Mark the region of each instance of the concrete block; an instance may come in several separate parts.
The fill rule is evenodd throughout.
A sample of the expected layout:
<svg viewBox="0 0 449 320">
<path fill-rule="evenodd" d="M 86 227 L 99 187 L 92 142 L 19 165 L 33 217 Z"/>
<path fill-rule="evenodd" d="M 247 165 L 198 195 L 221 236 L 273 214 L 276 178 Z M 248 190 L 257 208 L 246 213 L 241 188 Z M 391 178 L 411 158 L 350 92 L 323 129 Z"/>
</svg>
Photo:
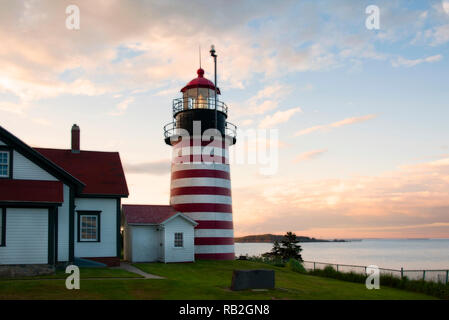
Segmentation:
<svg viewBox="0 0 449 320">
<path fill-rule="evenodd" d="M 259 269 L 257 270 L 234 270 L 232 278 L 231 290 L 235 291 L 249 289 L 275 289 L 275 274 L 274 270 Z"/>
</svg>

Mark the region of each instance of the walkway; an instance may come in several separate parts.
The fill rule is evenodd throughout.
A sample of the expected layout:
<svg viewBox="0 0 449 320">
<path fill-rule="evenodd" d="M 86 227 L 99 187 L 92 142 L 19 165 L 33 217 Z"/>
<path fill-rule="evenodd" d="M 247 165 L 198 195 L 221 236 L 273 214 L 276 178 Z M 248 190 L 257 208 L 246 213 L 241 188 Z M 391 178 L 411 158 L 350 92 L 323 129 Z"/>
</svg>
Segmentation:
<svg viewBox="0 0 449 320">
<path fill-rule="evenodd" d="M 127 271 L 133 273 L 143 276 L 146 279 L 164 279 L 166 278 L 155 275 L 147 273 L 135 267 L 128 263 L 124 262 L 120 262 L 120 267 L 114 267 L 110 269 L 122 269 Z"/>
</svg>

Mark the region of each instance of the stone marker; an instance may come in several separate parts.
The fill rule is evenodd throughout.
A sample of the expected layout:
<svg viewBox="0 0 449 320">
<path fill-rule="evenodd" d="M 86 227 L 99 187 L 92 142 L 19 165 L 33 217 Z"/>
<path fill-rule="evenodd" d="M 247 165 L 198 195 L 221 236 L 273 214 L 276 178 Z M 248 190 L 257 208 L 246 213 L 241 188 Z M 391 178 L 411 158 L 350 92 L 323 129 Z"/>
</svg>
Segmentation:
<svg viewBox="0 0 449 320">
<path fill-rule="evenodd" d="M 275 275 L 274 270 L 258 269 L 260 270 L 234 270 L 232 278 L 231 290 L 235 291 L 249 289 L 274 289 L 275 285 Z"/>
</svg>

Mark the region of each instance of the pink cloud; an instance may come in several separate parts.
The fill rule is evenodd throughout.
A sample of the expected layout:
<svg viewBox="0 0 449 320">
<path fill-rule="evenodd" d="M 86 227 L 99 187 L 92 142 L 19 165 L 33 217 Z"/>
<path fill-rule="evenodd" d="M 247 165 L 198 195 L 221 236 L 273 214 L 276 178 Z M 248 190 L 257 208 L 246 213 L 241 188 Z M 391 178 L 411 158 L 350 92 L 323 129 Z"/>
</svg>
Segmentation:
<svg viewBox="0 0 449 320">
<path fill-rule="evenodd" d="M 306 160 L 308 160 L 313 159 L 318 157 L 328 151 L 326 150 L 328 149 L 321 149 L 319 150 L 315 150 L 302 153 L 297 156 L 293 161 L 297 163 Z"/>
<path fill-rule="evenodd" d="M 295 136 L 300 136 L 309 134 L 316 131 L 328 131 L 334 128 L 338 128 L 344 126 L 357 123 L 363 122 L 377 117 L 377 115 L 372 114 L 364 116 L 347 118 L 340 121 L 334 122 L 330 124 L 323 125 L 319 125 L 300 130 L 295 133 Z"/>
<path fill-rule="evenodd" d="M 250 189 L 233 190 L 236 233 L 241 235 L 262 232 L 272 232 L 281 233 L 292 229 L 301 234 L 320 237 L 449 237 L 449 159 L 445 159 L 400 167 L 399 169 L 376 176 L 362 176 L 345 179 L 319 180 L 306 182 L 294 177 L 281 181 L 258 182 Z"/>
</svg>

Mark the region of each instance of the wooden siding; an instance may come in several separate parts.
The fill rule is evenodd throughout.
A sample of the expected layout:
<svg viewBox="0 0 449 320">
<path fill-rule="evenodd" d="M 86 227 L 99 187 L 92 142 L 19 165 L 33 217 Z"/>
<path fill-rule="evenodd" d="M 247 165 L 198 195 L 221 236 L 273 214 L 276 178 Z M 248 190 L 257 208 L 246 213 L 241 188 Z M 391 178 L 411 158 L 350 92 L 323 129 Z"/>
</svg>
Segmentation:
<svg viewBox="0 0 449 320">
<path fill-rule="evenodd" d="M 57 181 L 57 179 L 51 175 L 46 171 L 28 159 L 18 152 L 14 150 L 13 159 L 13 175 L 14 179 L 38 180 Z"/>
<path fill-rule="evenodd" d="M 117 257 L 117 231 L 116 227 L 117 223 L 117 206 L 116 199 L 88 198 L 75 198 L 75 214 L 74 218 L 75 232 L 75 257 Z M 78 215 L 77 211 L 84 211 L 82 210 L 93 211 L 101 211 L 100 216 L 101 221 L 100 226 L 101 242 L 78 242 Z"/>
<path fill-rule="evenodd" d="M 165 235 L 164 239 L 165 245 L 165 253 L 164 262 L 189 262 L 194 261 L 194 226 L 189 222 L 183 218 L 178 216 L 178 217 L 170 221 L 165 224 Z M 178 232 L 183 232 L 183 240 L 184 248 L 178 248 L 174 247 L 174 234 Z"/>
<path fill-rule="evenodd" d="M 6 222 L 6 247 L 0 247 L 0 264 L 48 264 L 48 209 L 14 208 L 8 208 L 6 212 L 7 213 Z"/>
</svg>

